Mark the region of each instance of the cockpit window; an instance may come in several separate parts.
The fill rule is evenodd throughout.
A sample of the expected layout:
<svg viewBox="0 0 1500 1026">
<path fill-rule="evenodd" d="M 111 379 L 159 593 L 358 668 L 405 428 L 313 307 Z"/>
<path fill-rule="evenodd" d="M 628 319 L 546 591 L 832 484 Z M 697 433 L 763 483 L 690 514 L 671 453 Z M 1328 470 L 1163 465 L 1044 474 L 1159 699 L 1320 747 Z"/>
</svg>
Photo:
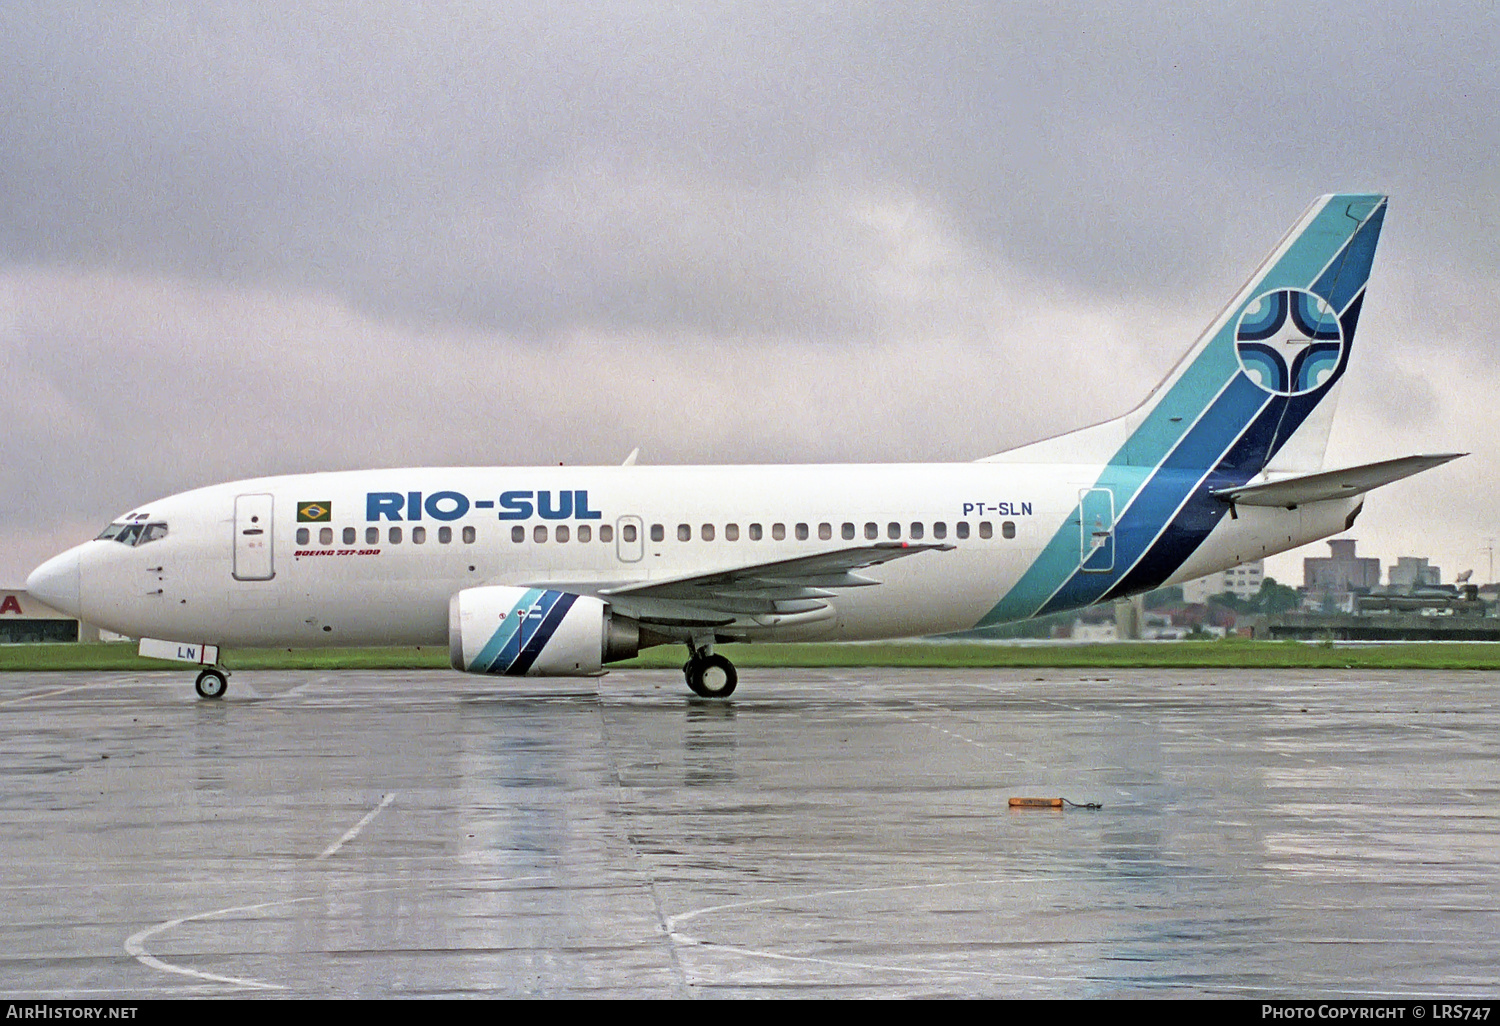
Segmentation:
<svg viewBox="0 0 1500 1026">
<path fill-rule="evenodd" d="M 122 523 L 118 522 L 109 524 L 96 540 L 113 540 L 128 546 L 139 546 L 166 537 L 168 532 L 168 526 L 165 522 L 143 523 Z"/>
</svg>

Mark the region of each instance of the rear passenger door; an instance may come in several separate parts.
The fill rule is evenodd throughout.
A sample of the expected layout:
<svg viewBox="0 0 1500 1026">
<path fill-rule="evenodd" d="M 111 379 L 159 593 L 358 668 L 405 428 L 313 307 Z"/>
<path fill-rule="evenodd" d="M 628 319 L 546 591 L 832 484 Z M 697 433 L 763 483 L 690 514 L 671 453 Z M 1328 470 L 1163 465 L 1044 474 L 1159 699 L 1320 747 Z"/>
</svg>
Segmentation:
<svg viewBox="0 0 1500 1026">
<path fill-rule="evenodd" d="M 1115 514 L 1113 491 L 1108 488 L 1080 489 L 1080 569 L 1085 572 L 1110 572 L 1114 569 L 1115 546 L 1114 526 Z"/>
</svg>

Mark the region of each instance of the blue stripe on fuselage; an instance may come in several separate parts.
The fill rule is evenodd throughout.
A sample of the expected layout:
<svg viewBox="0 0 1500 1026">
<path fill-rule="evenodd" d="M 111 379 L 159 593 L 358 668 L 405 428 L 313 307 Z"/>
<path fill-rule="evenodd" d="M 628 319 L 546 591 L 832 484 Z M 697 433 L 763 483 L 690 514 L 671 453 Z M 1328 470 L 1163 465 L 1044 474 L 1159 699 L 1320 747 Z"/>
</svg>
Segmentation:
<svg viewBox="0 0 1500 1026">
<path fill-rule="evenodd" d="M 1103 597 L 1142 556 L 1198 486 L 1208 467 L 1213 467 L 1233 445 L 1244 424 L 1256 422 L 1271 397 L 1242 374 L 1237 376 L 1155 471 L 1115 522 L 1116 570 L 1105 573 L 1075 571 L 1039 610 L 1039 614 L 1089 604 Z M 1108 487 L 1109 474 L 1102 477 L 1100 487 Z"/>
</svg>

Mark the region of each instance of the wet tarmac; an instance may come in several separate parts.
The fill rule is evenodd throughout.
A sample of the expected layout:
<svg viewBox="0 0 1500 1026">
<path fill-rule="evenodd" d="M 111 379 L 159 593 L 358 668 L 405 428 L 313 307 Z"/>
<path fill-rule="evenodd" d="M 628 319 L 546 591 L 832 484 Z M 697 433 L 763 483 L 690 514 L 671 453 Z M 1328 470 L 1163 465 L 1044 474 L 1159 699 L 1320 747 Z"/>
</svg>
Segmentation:
<svg viewBox="0 0 1500 1026">
<path fill-rule="evenodd" d="M 505 681 L 438 672 L 237 672 L 223 702 L 197 700 L 188 674 L 0 674 L 0 992 L 10 997 L 137 998 L 188 996 L 957 996 L 1494 997 L 1500 974 L 1500 690 L 1493 675 L 1472 672 L 747 670 L 729 703 L 692 699 L 675 672 L 620 671 L 597 681 Z M 1009 810 L 1010 796 L 1061 796 L 1102 809 Z"/>
</svg>

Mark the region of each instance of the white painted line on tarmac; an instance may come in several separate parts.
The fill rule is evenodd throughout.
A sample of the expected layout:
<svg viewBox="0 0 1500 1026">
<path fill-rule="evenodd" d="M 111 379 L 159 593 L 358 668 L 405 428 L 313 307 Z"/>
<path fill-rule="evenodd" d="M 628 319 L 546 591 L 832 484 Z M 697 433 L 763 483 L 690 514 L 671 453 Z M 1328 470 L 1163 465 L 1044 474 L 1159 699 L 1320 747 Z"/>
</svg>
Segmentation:
<svg viewBox="0 0 1500 1026">
<path fill-rule="evenodd" d="M 385 794 L 382 801 L 336 841 L 316 857 L 314 861 L 324 860 L 335 854 L 342 847 L 357 836 L 374 818 L 394 800 L 395 793 Z"/>
<path fill-rule="evenodd" d="M 149 938 L 189 922 L 200 921 L 241 912 L 248 912 L 312 901 L 326 900 L 326 894 L 237 906 L 198 913 L 163 922 L 133 934 L 124 943 L 125 952 L 144 965 L 164 972 L 180 974 L 214 984 L 254 990 L 288 990 L 287 986 L 250 978 L 229 976 L 197 970 L 167 962 L 152 955 L 146 950 L 145 943 Z M 534 874 L 520 877 L 498 878 L 475 881 L 475 884 L 518 884 L 551 879 L 549 874 Z M 409 889 L 403 886 L 368 889 L 364 894 L 393 892 Z M 203 987 L 186 987 L 173 993 L 195 993 L 205 991 Z M 447 888 L 437 887 L 417 890 L 443 890 Z M 469 884 L 455 884 L 464 887 L 474 886 Z"/>
<path fill-rule="evenodd" d="M 699 908 L 668 917 L 666 923 L 670 940 L 681 947 L 700 947 L 739 955 L 776 961 L 822 965 L 847 969 L 913 974 L 1045 982 L 1065 981 L 1086 982 L 1088 978 L 1081 976 L 1021 974 L 1003 971 L 945 966 L 923 966 L 906 963 L 867 962 L 787 953 L 707 940 L 684 933 L 678 928 L 686 922 L 716 913 L 749 909 L 757 906 L 784 905 L 824 898 L 881 893 L 890 893 L 1015 884 L 1018 878 L 845 888 L 777 896 Z"/>
<path fill-rule="evenodd" d="M 269 990 L 285 990 L 285 986 L 253 979 L 219 975 L 172 964 L 152 956 L 145 948 L 145 941 L 150 937 L 186 923 L 239 912 L 253 911 L 312 899 L 307 897 L 220 909 L 191 915 L 167 921 L 138 932 L 125 940 L 125 951 L 143 964 L 161 971 L 179 974 L 210 982 L 248 989 Z"/>
<path fill-rule="evenodd" d="M 5 700 L 0 702 L 0 707 L 48 697 L 99 686 L 96 682 L 88 684 L 66 687 Z"/>
</svg>

